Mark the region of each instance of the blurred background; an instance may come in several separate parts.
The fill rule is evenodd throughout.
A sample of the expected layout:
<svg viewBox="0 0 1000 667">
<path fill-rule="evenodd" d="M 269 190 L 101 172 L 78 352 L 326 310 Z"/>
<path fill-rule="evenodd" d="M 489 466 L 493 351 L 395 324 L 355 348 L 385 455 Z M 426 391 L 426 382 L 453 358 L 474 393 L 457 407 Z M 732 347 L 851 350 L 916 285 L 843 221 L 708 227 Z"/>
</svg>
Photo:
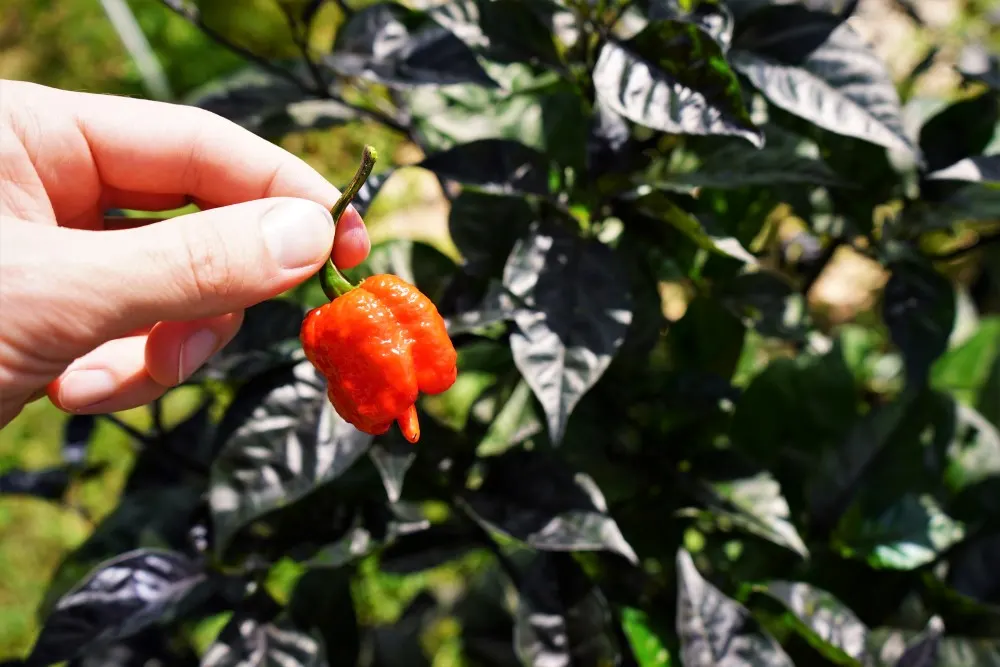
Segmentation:
<svg viewBox="0 0 1000 667">
<path fill-rule="evenodd" d="M 146 97 L 181 103 L 207 82 L 240 68 L 245 63 L 165 8 L 159 0 L 4 0 L 0 23 L 0 76 L 78 91 Z M 113 463 L 104 474 L 71 490 L 66 505 L 0 493 L 0 657 L 20 654 L 30 648 L 37 631 L 35 611 L 60 560 L 87 538 L 93 526 L 112 509 L 134 456 L 125 433 L 102 421 L 91 456 Z M 962 45 L 973 42 L 1000 53 L 1000 0 L 862 0 L 854 21 L 900 82 L 928 57 L 931 43 L 939 48 L 932 65 L 918 69 L 906 110 L 918 117 L 945 101 L 957 82 L 953 66 L 962 56 Z M 450 256 L 456 254 L 447 232 L 448 205 L 433 174 L 414 169 L 402 172 L 391 180 L 365 218 L 374 241 L 403 237 L 428 241 Z M 332 129 L 288 135 L 281 143 L 341 187 L 354 171 L 363 144 L 372 143 L 397 163 L 412 164 L 421 158 L 420 150 L 378 127 L 359 122 Z M 233 41 L 266 57 L 294 56 L 284 20 L 275 0 L 201 0 L 198 4 L 207 23 Z M 11 468 L 38 469 L 61 462 L 60 445 L 66 418 L 44 399 L 33 404 L 0 433 L 0 473 Z M 879 266 L 845 251 L 814 288 L 809 298 L 835 321 L 849 321 L 855 313 L 869 308 L 884 279 Z M 333 1 L 323 6 L 313 38 L 316 49 L 328 48 L 343 17 Z M 373 591 L 368 603 L 390 605 L 406 592 Z M 143 409 L 119 415 L 123 421 L 144 428 L 150 416 Z M 185 394 L 178 392 L 166 409 L 186 412 Z M 350 2 L 355 7 L 371 2 Z"/>
</svg>

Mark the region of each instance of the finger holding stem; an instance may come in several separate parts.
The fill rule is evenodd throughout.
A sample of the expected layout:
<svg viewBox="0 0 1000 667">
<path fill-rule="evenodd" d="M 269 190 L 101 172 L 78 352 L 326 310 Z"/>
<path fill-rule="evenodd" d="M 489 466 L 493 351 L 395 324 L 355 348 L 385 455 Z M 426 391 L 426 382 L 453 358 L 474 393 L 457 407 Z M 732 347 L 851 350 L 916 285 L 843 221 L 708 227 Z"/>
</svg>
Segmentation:
<svg viewBox="0 0 1000 667">
<path fill-rule="evenodd" d="M 366 145 L 363 150 L 361 162 L 351 181 L 345 189 L 331 210 L 332 217 L 337 224 L 370 175 L 377 158 L 377 153 L 373 146 Z M 351 290 L 355 287 L 344 277 L 334 264 L 331 255 L 320 272 L 320 280 L 323 291 L 331 301 Z"/>
</svg>

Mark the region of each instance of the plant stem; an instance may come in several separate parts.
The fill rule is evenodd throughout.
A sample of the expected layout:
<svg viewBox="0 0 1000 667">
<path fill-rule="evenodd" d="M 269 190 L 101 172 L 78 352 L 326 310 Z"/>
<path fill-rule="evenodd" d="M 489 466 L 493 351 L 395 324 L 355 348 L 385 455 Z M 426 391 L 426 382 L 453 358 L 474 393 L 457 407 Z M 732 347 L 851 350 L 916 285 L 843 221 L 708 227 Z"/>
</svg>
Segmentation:
<svg viewBox="0 0 1000 667">
<path fill-rule="evenodd" d="M 303 54 L 305 62 L 313 77 L 317 79 L 316 83 L 301 78 L 292 72 L 271 62 L 247 49 L 232 42 L 205 24 L 198 12 L 185 6 L 182 0 L 160 0 L 166 7 L 198 28 L 208 37 L 217 43 L 271 73 L 292 83 L 301 89 L 322 99 L 330 99 L 343 104 L 354 111 L 360 116 L 379 123 L 409 138 L 411 133 L 409 128 L 398 120 L 382 112 L 355 104 L 331 92 L 323 79 L 319 66 Z"/>
<path fill-rule="evenodd" d="M 251 51 L 232 42 L 210 27 L 206 25 L 198 11 L 187 7 L 182 0 L 160 0 L 166 7 L 198 28 L 208 37 L 220 45 L 236 53 L 266 70 L 293 83 L 304 90 L 313 90 L 308 84 L 291 72 L 271 62 L 265 58 Z"/>
<path fill-rule="evenodd" d="M 100 415 L 125 432 L 135 440 L 142 444 L 148 444 L 151 439 L 149 435 L 142 432 L 122 420 L 112 413 Z"/>
<path fill-rule="evenodd" d="M 366 145 L 363 150 L 361 162 L 353 178 L 330 211 L 336 225 L 369 176 L 377 159 L 377 152 L 372 146 Z M 335 265 L 331 254 L 320 273 L 321 285 L 325 294 L 331 301 L 355 288 L 340 272 Z"/>
<path fill-rule="evenodd" d="M 308 37 L 308 26 L 302 25 L 287 6 L 283 5 L 281 8 L 284 15 L 293 40 L 301 55 L 314 81 L 314 84 L 317 90 L 325 90 L 327 86 L 325 79 L 322 73 L 316 63 L 312 58 L 309 52 Z"/>
</svg>

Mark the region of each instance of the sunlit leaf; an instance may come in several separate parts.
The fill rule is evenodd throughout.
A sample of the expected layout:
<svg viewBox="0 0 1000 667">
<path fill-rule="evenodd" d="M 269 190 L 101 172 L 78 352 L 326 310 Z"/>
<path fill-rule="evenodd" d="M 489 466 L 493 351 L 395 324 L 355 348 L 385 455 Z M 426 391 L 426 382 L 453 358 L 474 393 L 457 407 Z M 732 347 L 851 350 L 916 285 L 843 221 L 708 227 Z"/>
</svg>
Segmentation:
<svg viewBox="0 0 1000 667">
<path fill-rule="evenodd" d="M 450 31 L 423 13 L 393 2 L 380 2 L 368 6 L 354 14 L 343 28 L 338 30 L 333 52 L 324 56 L 323 63 L 341 76 L 355 76 L 369 79 L 393 87 L 404 87 L 416 85 L 444 85 L 470 83 L 486 86 L 496 85 L 480 64 L 470 48 Z"/>
<path fill-rule="evenodd" d="M 701 576 L 688 552 L 682 549 L 677 553 L 678 583 L 677 630 L 681 645 L 681 661 L 684 667 L 713 667 L 747 665 L 765 667 L 794 667 L 791 660 L 775 640 L 763 632 L 746 608 L 729 598 Z"/>
<path fill-rule="evenodd" d="M 804 557 L 809 557 L 808 549 L 790 519 L 790 512 L 787 501 L 781 494 L 780 484 L 767 473 L 761 473 L 756 476 L 713 484 L 716 491 L 734 507 L 731 511 L 721 510 L 740 527 L 748 531 L 794 551 Z"/>
<path fill-rule="evenodd" d="M 566 554 L 535 554 L 524 570 L 519 585 L 519 601 L 515 615 L 514 640 L 515 650 L 524 665 L 534 667 L 560 664 L 567 665 L 575 664 L 588 665 L 618 664 L 620 649 L 611 630 L 612 619 L 609 606 L 599 589 L 590 582 L 580 567 Z"/>
<path fill-rule="evenodd" d="M 676 228 L 700 247 L 720 255 L 731 257 L 752 265 L 757 265 L 757 259 L 728 230 L 722 229 L 720 223 L 706 214 L 699 219 L 676 204 L 662 191 L 648 190 L 639 192 L 636 201 L 637 206 L 647 214 Z"/>
<path fill-rule="evenodd" d="M 742 27 L 730 53 L 731 62 L 772 104 L 836 134 L 850 136 L 915 156 L 919 153 L 907 137 L 901 122 L 899 97 L 884 63 L 868 46 L 860 35 L 842 17 L 793 5 L 768 8 L 755 14 L 748 25 Z"/>
<path fill-rule="evenodd" d="M 582 551 L 605 550 L 617 553 L 636 563 L 637 557 L 608 512 L 604 495 L 589 476 L 571 469 L 554 456 L 520 449 L 513 449 L 489 459 L 482 485 L 465 498 L 477 517 L 490 527 L 523 541 L 538 550 L 551 551 Z"/>
<path fill-rule="evenodd" d="M 596 94 L 609 109 L 641 125 L 660 131 L 676 134 L 702 135 L 715 134 L 741 137 L 758 147 L 763 146 L 763 137 L 751 120 L 744 106 L 737 80 L 726 61 L 721 47 L 707 34 L 694 25 L 683 21 L 665 20 L 652 22 L 627 42 L 608 40 L 601 49 L 592 73 Z"/>
<path fill-rule="evenodd" d="M 210 497 L 218 552 L 222 553 L 232 535 L 242 526 L 269 511 L 292 503 L 320 485 L 337 477 L 351 467 L 370 448 L 372 437 L 359 431 L 339 417 L 326 396 L 324 381 L 307 360 L 293 366 L 279 369 L 245 386 L 233 401 L 228 413 L 239 415 L 212 470 L 212 487 Z"/>
<path fill-rule="evenodd" d="M 125 553 L 99 566 L 81 584 L 61 597 L 45 621 L 28 661 L 28 665 L 47 665 L 69 659 L 81 654 L 85 649 L 127 637 L 170 615 L 188 592 L 205 578 L 200 566 L 180 553 L 160 550 L 144 549 Z"/>
<path fill-rule="evenodd" d="M 651 625 L 649 617 L 643 611 L 633 608 L 624 608 L 622 612 L 622 626 L 631 646 L 632 652 L 639 667 L 670 667 L 671 663 L 669 651 L 663 640 Z"/>
<path fill-rule="evenodd" d="M 626 274 L 618 258 L 610 248 L 596 241 L 585 241 L 554 225 L 534 225 L 528 235 L 517 241 L 504 270 L 504 285 L 521 303 L 513 316 L 518 329 L 511 336 L 511 347 L 516 365 L 541 403 L 546 415 L 550 438 L 557 443 L 561 441 L 569 417 L 581 398 L 599 379 L 622 343 L 632 319 L 631 301 Z"/>
<path fill-rule="evenodd" d="M 786 581 L 772 581 L 756 589 L 782 603 L 796 616 L 811 643 L 822 653 L 839 664 L 852 665 L 863 662 L 868 656 L 867 645 L 868 629 L 848 607 L 830 593 L 805 583 Z"/>
</svg>

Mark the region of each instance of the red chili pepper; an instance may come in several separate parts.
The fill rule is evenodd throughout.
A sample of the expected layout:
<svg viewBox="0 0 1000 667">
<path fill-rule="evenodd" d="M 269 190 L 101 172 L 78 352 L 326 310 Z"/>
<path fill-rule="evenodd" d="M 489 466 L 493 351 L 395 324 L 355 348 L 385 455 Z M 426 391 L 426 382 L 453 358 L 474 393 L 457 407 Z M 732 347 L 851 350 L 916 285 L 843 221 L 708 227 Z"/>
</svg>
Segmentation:
<svg viewBox="0 0 1000 667">
<path fill-rule="evenodd" d="M 404 436 L 413 444 L 419 439 L 419 427 L 415 405 L 418 393 L 437 394 L 451 388 L 457 377 L 457 354 L 441 317 L 433 303 L 414 286 L 393 275 L 383 274 L 369 277 L 355 288 L 307 314 L 301 330 L 301 338 L 306 356 L 327 379 L 329 398 L 339 415 L 360 430 L 375 435 L 385 433 L 394 421 L 398 421 Z"/>
<path fill-rule="evenodd" d="M 457 377 L 457 354 L 437 308 L 419 289 L 394 275 L 382 274 L 369 277 L 356 286 L 346 281 L 330 259 L 321 274 L 321 284 L 331 302 L 309 312 L 303 322 L 300 335 L 306 357 L 328 381 L 328 397 L 341 417 L 360 430 L 373 435 L 385 433 L 394 421 L 398 422 L 408 442 L 417 443 L 420 434 L 415 404 L 420 392 L 436 395 L 452 387 Z M 366 146 L 361 166 L 332 211 L 334 220 L 338 220 L 369 174 L 375 160 L 374 150 Z"/>
</svg>

